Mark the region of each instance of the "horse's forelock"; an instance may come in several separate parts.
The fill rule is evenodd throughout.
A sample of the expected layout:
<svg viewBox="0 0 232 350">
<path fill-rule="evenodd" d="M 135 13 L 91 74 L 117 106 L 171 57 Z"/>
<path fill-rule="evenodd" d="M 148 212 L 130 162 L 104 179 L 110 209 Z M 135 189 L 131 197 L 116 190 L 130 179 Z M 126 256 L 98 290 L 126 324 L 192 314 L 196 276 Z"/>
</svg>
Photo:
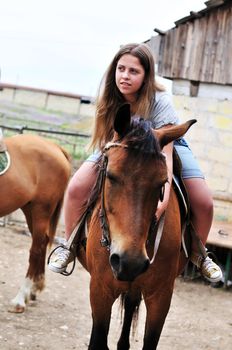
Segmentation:
<svg viewBox="0 0 232 350">
<path fill-rule="evenodd" d="M 124 143 L 128 146 L 127 150 L 136 153 L 136 156 L 146 157 L 148 156 L 152 156 L 158 159 L 165 161 L 165 157 L 163 155 L 159 144 L 152 131 L 152 123 L 149 121 L 142 118 L 136 118 L 132 120 L 130 130 L 122 140 L 119 140 Z M 96 168 L 98 169 L 98 176 L 94 187 L 93 188 L 89 199 L 87 205 L 91 208 L 93 207 L 101 191 L 101 185 L 99 180 L 102 167 L 102 155 L 96 164 Z"/>
<path fill-rule="evenodd" d="M 161 149 L 159 144 L 152 131 L 152 123 L 149 121 L 142 118 L 136 118 L 134 119 L 133 119 L 131 124 L 131 128 L 127 135 L 125 136 L 124 141 L 129 147 L 129 149 L 137 150 L 139 153 L 144 154 L 151 154 L 159 158 L 161 154 Z"/>
</svg>

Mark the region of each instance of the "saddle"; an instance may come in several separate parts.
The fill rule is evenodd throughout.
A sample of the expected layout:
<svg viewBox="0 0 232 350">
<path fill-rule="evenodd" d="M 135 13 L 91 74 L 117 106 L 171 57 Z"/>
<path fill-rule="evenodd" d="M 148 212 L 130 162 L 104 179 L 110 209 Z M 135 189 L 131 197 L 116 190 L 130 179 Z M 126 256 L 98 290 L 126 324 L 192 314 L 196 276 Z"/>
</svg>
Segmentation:
<svg viewBox="0 0 232 350">
<path fill-rule="evenodd" d="M 176 193 L 178 198 L 181 211 L 181 217 L 182 221 L 186 220 L 188 224 L 190 220 L 190 205 L 188 195 L 183 181 L 182 174 L 182 166 L 181 161 L 175 148 L 173 150 L 173 187 Z"/>
<path fill-rule="evenodd" d="M 8 149 L 7 148 L 3 140 L 3 135 L 1 127 L 0 129 L 0 153 L 4 152 Z"/>
<path fill-rule="evenodd" d="M 173 188 L 177 196 L 179 204 L 180 209 L 181 221 L 182 243 L 182 248 L 180 249 L 184 249 L 185 255 L 187 257 L 190 255 L 191 249 L 190 216 L 191 213 L 189 200 L 187 192 L 183 181 L 182 174 L 182 166 L 181 161 L 175 148 L 173 148 Z"/>
<path fill-rule="evenodd" d="M 3 175 L 8 169 L 10 165 L 10 156 L 7 150 L 7 147 L 3 140 L 3 137 L 1 129 L 0 130 L 0 175 Z"/>
</svg>

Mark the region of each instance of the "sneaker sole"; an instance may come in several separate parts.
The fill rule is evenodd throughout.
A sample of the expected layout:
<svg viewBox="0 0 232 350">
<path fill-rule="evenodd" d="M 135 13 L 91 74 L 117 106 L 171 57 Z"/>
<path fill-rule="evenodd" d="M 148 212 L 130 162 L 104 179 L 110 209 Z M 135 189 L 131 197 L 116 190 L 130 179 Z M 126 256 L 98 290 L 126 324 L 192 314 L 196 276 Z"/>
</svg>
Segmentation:
<svg viewBox="0 0 232 350">
<path fill-rule="evenodd" d="M 50 265 L 48 265 L 49 270 L 50 270 L 56 273 L 61 273 L 65 271 L 66 271 L 66 267 L 60 268 Z"/>
<path fill-rule="evenodd" d="M 218 282 L 222 280 L 222 275 L 220 275 L 220 276 L 214 279 L 206 277 L 207 276 L 203 276 L 206 280 L 212 283 L 214 283 Z"/>
</svg>

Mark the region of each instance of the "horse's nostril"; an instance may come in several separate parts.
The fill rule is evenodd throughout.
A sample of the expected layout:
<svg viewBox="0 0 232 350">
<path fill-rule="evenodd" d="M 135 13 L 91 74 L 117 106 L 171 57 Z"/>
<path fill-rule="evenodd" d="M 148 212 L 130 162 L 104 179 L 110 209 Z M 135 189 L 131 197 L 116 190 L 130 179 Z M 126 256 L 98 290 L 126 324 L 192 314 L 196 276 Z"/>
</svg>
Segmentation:
<svg viewBox="0 0 232 350">
<path fill-rule="evenodd" d="M 112 253 L 110 257 L 110 264 L 114 274 L 117 279 L 123 281 L 132 281 L 139 275 L 147 271 L 147 270 L 150 265 L 150 261 L 148 258 L 146 259 L 139 257 L 132 259 L 131 257 L 129 260 L 127 255 L 122 256 L 122 255 L 116 253 Z"/>
<path fill-rule="evenodd" d="M 112 267 L 114 270 L 118 271 L 120 263 L 120 259 L 119 255 L 114 253 L 114 254 L 111 255 L 110 259 L 110 263 Z"/>
</svg>

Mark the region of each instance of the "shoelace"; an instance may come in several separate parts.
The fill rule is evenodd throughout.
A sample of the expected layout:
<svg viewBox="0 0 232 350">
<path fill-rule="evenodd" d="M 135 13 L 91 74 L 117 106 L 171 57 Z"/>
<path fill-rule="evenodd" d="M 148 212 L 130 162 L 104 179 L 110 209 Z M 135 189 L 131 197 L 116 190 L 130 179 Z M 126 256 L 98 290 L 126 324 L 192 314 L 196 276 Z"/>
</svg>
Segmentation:
<svg viewBox="0 0 232 350">
<path fill-rule="evenodd" d="M 218 270 L 216 266 L 213 262 L 212 259 L 208 258 L 206 260 L 205 258 L 204 264 L 203 262 L 204 268 L 208 273 L 213 272 L 219 271 Z"/>
<path fill-rule="evenodd" d="M 56 260 L 58 259 L 64 261 L 68 260 L 70 253 L 71 252 L 67 249 L 63 249 L 65 248 L 60 247 L 57 252 L 57 256 Z"/>
</svg>

